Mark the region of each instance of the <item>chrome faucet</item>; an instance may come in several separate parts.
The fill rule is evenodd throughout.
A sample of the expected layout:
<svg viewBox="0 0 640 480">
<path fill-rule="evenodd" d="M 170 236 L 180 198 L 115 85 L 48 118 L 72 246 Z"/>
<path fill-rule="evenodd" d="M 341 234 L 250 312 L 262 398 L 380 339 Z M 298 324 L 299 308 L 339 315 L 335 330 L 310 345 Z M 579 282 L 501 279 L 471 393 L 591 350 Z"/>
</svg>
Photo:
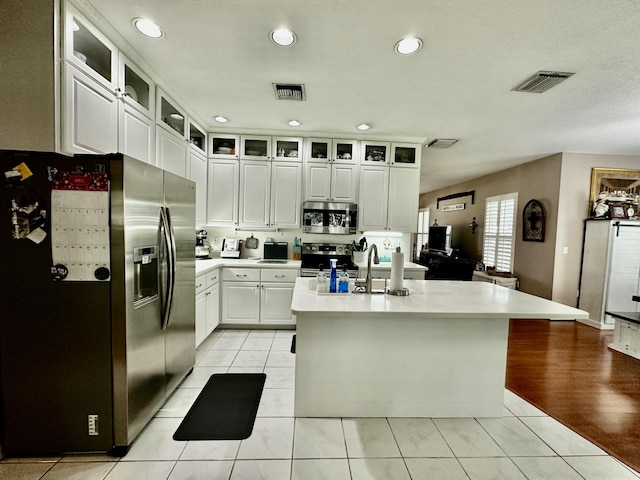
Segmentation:
<svg viewBox="0 0 640 480">
<path fill-rule="evenodd" d="M 375 254 L 373 260 L 375 265 L 380 263 L 378 254 L 378 250 L 376 244 L 372 244 L 369 250 L 368 258 L 367 263 L 367 273 L 365 283 L 365 293 L 371 293 L 372 291 L 371 263 L 372 254 L 375 250 Z"/>
</svg>

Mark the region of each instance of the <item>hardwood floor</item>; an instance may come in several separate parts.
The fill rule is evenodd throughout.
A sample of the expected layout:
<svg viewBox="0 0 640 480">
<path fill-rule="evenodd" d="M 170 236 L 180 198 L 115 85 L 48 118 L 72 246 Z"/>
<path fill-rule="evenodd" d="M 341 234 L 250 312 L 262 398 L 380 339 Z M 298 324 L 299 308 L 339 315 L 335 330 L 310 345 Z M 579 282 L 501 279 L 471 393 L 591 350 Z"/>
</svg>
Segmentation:
<svg viewBox="0 0 640 480">
<path fill-rule="evenodd" d="M 511 320 L 510 327 L 506 382 L 507 388 L 599 446 L 606 451 L 636 470 L 640 472 L 640 361 L 607 348 L 614 334 L 610 331 L 602 331 L 576 322 L 533 320 Z"/>
</svg>

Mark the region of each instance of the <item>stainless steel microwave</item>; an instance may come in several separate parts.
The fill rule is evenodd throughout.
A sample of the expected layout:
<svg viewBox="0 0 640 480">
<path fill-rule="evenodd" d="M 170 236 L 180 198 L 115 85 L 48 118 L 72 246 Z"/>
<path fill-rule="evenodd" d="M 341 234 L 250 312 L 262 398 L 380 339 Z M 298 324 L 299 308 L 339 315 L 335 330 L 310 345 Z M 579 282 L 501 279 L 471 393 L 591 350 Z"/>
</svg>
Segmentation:
<svg viewBox="0 0 640 480">
<path fill-rule="evenodd" d="M 357 204 L 353 203 L 325 202 L 303 202 L 303 233 L 334 234 L 355 234 L 357 227 Z"/>
</svg>

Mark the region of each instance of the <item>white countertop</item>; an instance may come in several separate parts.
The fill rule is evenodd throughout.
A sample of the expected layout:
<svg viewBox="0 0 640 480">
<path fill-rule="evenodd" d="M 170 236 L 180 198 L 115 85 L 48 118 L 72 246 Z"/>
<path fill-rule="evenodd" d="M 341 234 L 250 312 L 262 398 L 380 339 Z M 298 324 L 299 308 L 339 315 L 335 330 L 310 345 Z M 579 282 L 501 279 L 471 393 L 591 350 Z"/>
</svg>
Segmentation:
<svg viewBox="0 0 640 480">
<path fill-rule="evenodd" d="M 296 280 L 291 309 L 296 315 L 321 313 L 333 316 L 342 316 L 346 313 L 367 313 L 374 316 L 388 316 L 392 314 L 401 314 L 405 316 L 418 316 L 422 318 L 539 318 L 568 319 L 588 318 L 587 312 L 522 292 L 485 282 L 418 280 L 404 280 L 404 287 L 409 289 L 410 295 L 402 297 L 384 294 L 318 294 L 309 288 L 309 278 L 300 277 Z"/>
<path fill-rule="evenodd" d="M 257 258 L 253 259 L 214 258 L 210 259 L 195 259 L 195 269 L 196 275 L 204 273 L 209 270 L 219 267 L 245 267 L 268 268 L 301 268 L 301 260 L 287 260 L 286 263 L 259 263 L 261 259 Z"/>
</svg>

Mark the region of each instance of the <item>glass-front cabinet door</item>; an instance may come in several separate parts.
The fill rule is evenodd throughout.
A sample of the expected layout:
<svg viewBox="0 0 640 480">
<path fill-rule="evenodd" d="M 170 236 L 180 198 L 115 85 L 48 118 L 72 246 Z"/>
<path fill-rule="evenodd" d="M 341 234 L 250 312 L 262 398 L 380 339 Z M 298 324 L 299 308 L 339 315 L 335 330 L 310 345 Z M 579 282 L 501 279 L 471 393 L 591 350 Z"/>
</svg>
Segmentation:
<svg viewBox="0 0 640 480">
<path fill-rule="evenodd" d="M 121 77 L 119 83 L 122 97 L 124 102 L 132 106 L 148 117 L 154 119 L 154 109 L 155 105 L 154 100 L 155 86 L 151 79 L 141 71 L 127 58 L 120 54 L 120 64 L 119 73 Z"/>
<path fill-rule="evenodd" d="M 250 135 L 246 136 L 241 136 L 241 158 L 252 160 L 271 160 L 271 137 L 265 136 L 253 136 Z"/>
<path fill-rule="evenodd" d="M 390 143 L 386 142 L 376 142 L 362 141 L 362 149 L 361 160 L 363 163 L 374 164 L 389 164 L 389 159 Z"/>
<path fill-rule="evenodd" d="M 189 119 L 189 134 L 188 141 L 193 148 L 200 152 L 204 154 L 206 153 L 206 134 L 203 129 L 193 122 L 193 120 Z"/>
<path fill-rule="evenodd" d="M 165 93 L 159 90 L 158 95 L 157 115 L 160 124 L 172 131 L 185 138 L 186 122 L 186 114 L 176 106 L 174 101 L 168 98 Z"/>
<path fill-rule="evenodd" d="M 209 157 L 213 158 L 230 159 L 239 159 L 239 154 L 240 136 L 238 135 L 218 133 L 209 133 Z"/>
<path fill-rule="evenodd" d="M 344 163 L 357 164 L 358 154 L 359 156 L 358 149 L 359 142 L 355 140 L 349 140 L 337 139 L 333 141 L 333 152 L 332 157 L 333 161 L 340 163 Z"/>
<path fill-rule="evenodd" d="M 65 57 L 68 62 L 109 88 L 115 91 L 118 81 L 117 70 L 118 66 L 117 57 L 117 49 L 108 39 L 67 3 L 65 22 Z"/>
<path fill-rule="evenodd" d="M 393 143 L 391 145 L 391 158 L 390 165 L 400 167 L 418 168 L 420 167 L 421 153 L 421 145 L 417 144 Z"/>
<path fill-rule="evenodd" d="M 312 162 L 328 162 L 332 160 L 332 139 L 316 138 L 308 138 L 306 145 L 305 160 Z"/>
<path fill-rule="evenodd" d="M 298 161 L 302 161 L 302 148 L 303 142 L 302 138 L 294 137 L 273 137 L 272 142 L 273 147 L 272 158 L 275 160 Z"/>
</svg>

